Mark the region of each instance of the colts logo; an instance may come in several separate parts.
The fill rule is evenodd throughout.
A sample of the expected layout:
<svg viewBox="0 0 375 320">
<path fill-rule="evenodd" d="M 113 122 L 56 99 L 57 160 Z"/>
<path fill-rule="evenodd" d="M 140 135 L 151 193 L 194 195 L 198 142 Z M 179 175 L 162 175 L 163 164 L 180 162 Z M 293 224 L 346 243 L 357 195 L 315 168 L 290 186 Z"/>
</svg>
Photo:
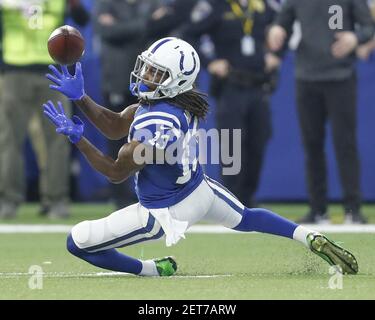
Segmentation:
<svg viewBox="0 0 375 320">
<path fill-rule="evenodd" d="M 187 76 L 192 74 L 195 70 L 197 65 L 195 55 L 195 54 L 193 51 L 192 54 L 194 64 L 193 68 L 189 71 L 183 71 L 185 70 L 184 66 L 184 62 L 185 56 L 183 51 L 180 51 L 181 56 L 180 63 L 180 69 L 183 73 L 183 74 Z"/>
</svg>

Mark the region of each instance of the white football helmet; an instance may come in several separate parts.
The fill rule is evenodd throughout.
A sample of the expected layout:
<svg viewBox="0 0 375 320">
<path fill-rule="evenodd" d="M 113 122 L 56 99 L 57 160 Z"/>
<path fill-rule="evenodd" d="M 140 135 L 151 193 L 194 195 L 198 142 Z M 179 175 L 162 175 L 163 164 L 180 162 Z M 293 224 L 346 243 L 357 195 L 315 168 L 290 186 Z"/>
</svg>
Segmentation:
<svg viewBox="0 0 375 320">
<path fill-rule="evenodd" d="M 130 77 L 130 89 L 132 93 L 140 98 L 148 100 L 155 100 L 165 98 L 172 98 L 193 88 L 193 85 L 200 70 L 200 59 L 195 49 L 187 42 L 174 37 L 167 37 L 159 40 L 152 44 L 148 49 L 138 56 L 134 69 Z M 152 81 L 144 79 L 146 69 L 152 67 L 154 77 Z M 157 87 L 152 92 L 147 85 L 150 84 Z M 157 74 L 160 79 L 157 82 Z"/>
</svg>

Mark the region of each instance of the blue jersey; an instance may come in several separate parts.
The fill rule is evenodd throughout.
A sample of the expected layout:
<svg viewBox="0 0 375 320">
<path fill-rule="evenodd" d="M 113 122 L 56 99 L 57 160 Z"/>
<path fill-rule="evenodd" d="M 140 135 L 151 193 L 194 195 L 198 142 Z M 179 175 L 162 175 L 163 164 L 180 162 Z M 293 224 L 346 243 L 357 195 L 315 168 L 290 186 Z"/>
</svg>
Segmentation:
<svg viewBox="0 0 375 320">
<path fill-rule="evenodd" d="M 165 159 L 160 162 L 155 161 L 150 164 L 146 164 L 135 176 L 136 193 L 141 204 L 147 208 L 165 208 L 176 204 L 189 195 L 200 183 L 203 179 L 203 172 L 198 160 L 198 143 L 197 133 L 199 121 L 197 117 L 193 115 L 189 112 L 165 102 L 160 102 L 150 106 L 140 106 L 135 114 L 134 120 L 130 127 L 128 139 L 129 142 L 135 140 L 154 148 L 162 150 L 165 155 Z"/>
</svg>

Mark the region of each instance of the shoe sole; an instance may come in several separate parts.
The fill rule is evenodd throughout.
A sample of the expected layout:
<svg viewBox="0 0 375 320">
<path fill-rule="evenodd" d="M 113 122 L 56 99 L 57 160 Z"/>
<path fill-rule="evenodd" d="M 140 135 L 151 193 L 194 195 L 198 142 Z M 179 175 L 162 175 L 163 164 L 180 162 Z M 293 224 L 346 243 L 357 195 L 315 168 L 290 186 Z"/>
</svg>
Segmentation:
<svg viewBox="0 0 375 320">
<path fill-rule="evenodd" d="M 178 272 L 177 271 L 177 263 L 174 257 L 170 256 L 169 255 L 168 259 L 172 265 L 172 266 L 175 271 L 174 273 Z"/>
<path fill-rule="evenodd" d="M 353 254 L 321 235 L 314 235 L 314 237 L 311 241 L 311 249 L 314 253 L 318 255 L 328 262 L 331 266 L 339 266 L 338 271 L 344 274 L 358 274 L 358 264 Z"/>
</svg>

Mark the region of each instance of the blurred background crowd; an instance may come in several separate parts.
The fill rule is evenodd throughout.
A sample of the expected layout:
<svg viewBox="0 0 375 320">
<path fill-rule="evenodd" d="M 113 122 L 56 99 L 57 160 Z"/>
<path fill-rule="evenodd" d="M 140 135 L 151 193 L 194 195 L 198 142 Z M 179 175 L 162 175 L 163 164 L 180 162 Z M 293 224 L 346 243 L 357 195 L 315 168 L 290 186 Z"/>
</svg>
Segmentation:
<svg viewBox="0 0 375 320">
<path fill-rule="evenodd" d="M 242 132 L 242 169 L 239 175 L 221 177 L 219 165 L 205 165 L 206 174 L 222 181 L 248 207 L 256 206 L 258 201 L 309 202 L 310 209 L 300 222 L 319 223 L 328 221 L 327 210 L 329 201 L 341 201 L 346 222 L 366 223 L 361 211 L 362 201 L 375 202 L 375 164 L 374 131 L 375 40 L 374 35 L 375 1 L 357 0 L 336 0 L 332 3 L 325 0 L 16 0 L 2 0 L 0 4 L 1 60 L 0 93 L 0 218 L 16 217 L 18 206 L 27 200 L 40 202 L 40 214 L 52 217 L 68 217 L 70 202 L 111 201 L 118 209 L 136 201 L 131 181 L 112 186 L 104 177 L 93 171 L 78 152 L 61 136 L 54 134 L 54 128 L 43 118 L 40 105 L 47 100 L 65 100 L 48 89 L 48 82 L 44 76 L 51 61 L 46 45 L 50 33 L 59 26 L 67 24 L 77 27 L 85 37 L 86 49 L 82 61 L 87 93 L 101 104 L 117 112 L 135 101 L 129 92 L 129 77 L 138 54 L 154 41 L 167 36 L 177 36 L 190 42 L 200 53 L 203 69 L 197 84 L 201 91 L 209 93 L 211 111 L 202 128 L 240 128 Z M 85 135 L 102 150 L 115 157 L 124 141 L 107 141 L 87 122 Z M 64 101 L 69 113 L 79 112 L 70 102 Z"/>
</svg>

